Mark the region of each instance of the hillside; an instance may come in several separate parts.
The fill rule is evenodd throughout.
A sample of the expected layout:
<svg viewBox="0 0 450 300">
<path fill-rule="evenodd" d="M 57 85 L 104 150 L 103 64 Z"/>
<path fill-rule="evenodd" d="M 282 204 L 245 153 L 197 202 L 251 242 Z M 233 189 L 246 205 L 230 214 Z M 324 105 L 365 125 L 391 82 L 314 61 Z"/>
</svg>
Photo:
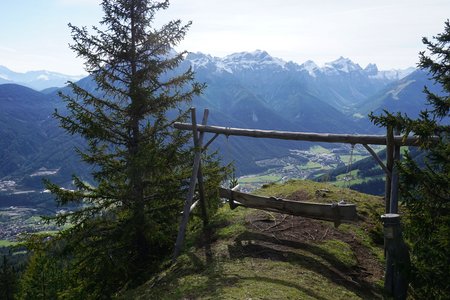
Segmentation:
<svg viewBox="0 0 450 300">
<path fill-rule="evenodd" d="M 381 198 L 370 196 L 324 184 L 306 181 L 290 181 L 283 185 L 269 185 L 256 192 L 260 194 L 282 197 L 300 201 L 333 202 L 343 200 L 357 204 L 359 219 L 355 224 L 343 224 L 334 229 L 333 223 L 244 208 L 237 208 L 232 212 L 226 204 L 215 218 L 210 228 L 213 243 L 209 246 L 199 237 L 193 238 L 191 234 L 185 254 L 179 257 L 178 262 L 136 289 L 122 293 L 118 299 L 381 299 L 383 270 L 382 231 L 379 219 L 383 205 Z M 325 197 L 315 195 L 320 188 L 329 190 Z M 212 257 L 207 260 L 206 251 L 211 251 Z"/>
<path fill-rule="evenodd" d="M 89 173 L 85 165 L 81 164 L 79 158 L 75 154 L 74 147 L 83 145 L 80 137 L 73 137 L 65 133 L 59 126 L 58 121 L 51 116 L 55 109 L 64 110 L 65 106 L 59 98 L 53 95 L 46 95 L 26 87 L 14 84 L 2 84 L 0 88 L 0 184 L 4 181 L 13 181 L 18 185 L 16 189 L 42 189 L 42 178 L 51 174 L 51 179 L 65 185 L 70 184 L 72 173 L 84 174 Z"/>
</svg>

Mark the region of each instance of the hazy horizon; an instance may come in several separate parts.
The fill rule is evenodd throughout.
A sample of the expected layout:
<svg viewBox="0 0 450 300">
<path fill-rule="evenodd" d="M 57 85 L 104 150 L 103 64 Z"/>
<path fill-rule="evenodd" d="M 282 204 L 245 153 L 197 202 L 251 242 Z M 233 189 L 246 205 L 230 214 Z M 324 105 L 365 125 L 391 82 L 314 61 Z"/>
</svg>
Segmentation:
<svg viewBox="0 0 450 300">
<path fill-rule="evenodd" d="M 185 22 L 192 20 L 193 24 L 185 39 L 176 49 L 203 53 L 221 57 L 238 52 L 251 52 L 257 49 L 266 51 L 272 56 L 300 64 L 310 59 L 320 66 L 341 56 L 349 58 L 363 67 L 374 62 L 381 70 L 402 69 L 415 66 L 418 60 L 418 52 L 426 49 L 421 42 L 422 36 L 431 37 L 443 31 L 445 21 L 450 10 L 450 0 L 404 0 L 392 1 L 386 0 L 372 1 L 351 0 L 337 1 L 329 0 L 311 1 L 285 0 L 281 2 L 273 0 L 219 1 L 193 0 L 188 1 L 172 0 L 169 10 L 156 13 L 155 26 L 157 27 L 171 19 L 180 19 Z M 68 47 L 71 37 L 67 23 L 90 27 L 98 24 L 103 15 L 98 0 L 54 0 L 44 1 L 25 0 L 2 3 L 0 14 L 0 26 L 4 29 L 0 33 L 0 64 L 16 72 L 44 70 L 74 75 L 84 74 L 83 63 Z"/>
</svg>

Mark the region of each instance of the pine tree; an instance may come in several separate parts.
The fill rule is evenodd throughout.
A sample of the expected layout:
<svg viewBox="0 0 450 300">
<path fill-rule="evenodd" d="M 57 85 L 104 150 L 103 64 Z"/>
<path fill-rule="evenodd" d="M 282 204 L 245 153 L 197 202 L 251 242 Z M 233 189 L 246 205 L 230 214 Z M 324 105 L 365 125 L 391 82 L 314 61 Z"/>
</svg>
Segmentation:
<svg viewBox="0 0 450 300">
<path fill-rule="evenodd" d="M 70 228 L 63 231 L 61 238 L 65 244 L 65 249 L 74 262 L 69 281 L 75 283 L 64 297 L 89 295 L 93 298 L 105 297 L 127 284 L 139 282 L 149 273 L 156 270 L 162 258 L 171 253 L 176 234 L 176 225 L 189 178 L 192 159 L 191 151 L 185 146 L 189 136 L 172 128 L 173 123 L 184 119 L 183 107 L 202 91 L 204 86 L 195 82 L 192 70 L 179 71 L 179 66 L 187 52 L 174 53 L 173 49 L 184 37 L 191 23 L 184 24 L 179 20 L 171 21 L 159 28 L 152 27 L 156 12 L 169 8 L 169 1 L 160 2 L 147 0 L 102 0 L 104 16 L 98 27 L 93 27 L 91 31 L 84 27 L 80 28 L 69 24 L 74 42 L 71 47 L 85 62 L 85 67 L 98 88 L 94 91 L 85 89 L 74 83 L 69 83 L 73 93 L 61 94 L 68 107 L 67 115 L 56 111 L 55 115 L 66 132 L 84 137 L 87 143 L 86 149 L 77 149 L 83 161 L 93 166 L 93 183 L 89 184 L 78 177 L 73 178 L 75 191 L 67 190 L 47 181 L 47 187 L 55 194 L 59 205 L 78 204 L 79 209 L 56 216 L 57 225 L 72 224 Z M 211 179 L 218 178 L 213 174 L 205 177 Z"/>
<path fill-rule="evenodd" d="M 14 295 L 17 289 L 18 274 L 13 265 L 9 261 L 7 256 L 3 255 L 2 263 L 1 261 L 0 266 L 0 299 L 11 300 L 9 299 L 14 299 Z M 8 255 L 11 256 L 11 254 Z"/>
<path fill-rule="evenodd" d="M 444 32 L 436 36 L 431 40 L 423 37 L 423 43 L 427 46 L 428 52 L 420 52 L 420 58 L 419 67 L 428 71 L 435 83 L 442 87 L 442 93 L 438 94 L 432 93 L 426 86 L 424 90 L 431 109 L 422 111 L 418 119 L 412 119 L 405 115 L 399 114 L 395 115 L 387 112 L 382 116 L 370 116 L 376 124 L 384 126 L 393 126 L 402 130 L 405 135 L 413 133 L 421 137 L 421 149 L 427 153 L 423 168 L 407 154 L 404 161 L 398 164 L 400 179 L 400 192 L 401 198 L 406 208 L 405 232 L 411 246 L 412 269 L 411 285 L 415 297 L 419 299 L 445 299 L 450 295 L 450 283 L 448 279 L 450 272 L 450 148 L 449 140 L 450 130 L 449 122 L 450 96 L 450 24 L 447 19 Z M 430 136 L 438 136 L 439 140 L 436 144 L 431 141 Z"/>
<path fill-rule="evenodd" d="M 31 255 L 26 269 L 20 281 L 20 289 L 17 299 L 29 300 L 28 299 L 36 300 L 40 299 L 44 300 L 49 299 L 57 299 L 59 294 L 64 288 L 65 281 L 64 280 L 64 267 L 63 262 L 42 251 L 36 251 Z"/>
</svg>

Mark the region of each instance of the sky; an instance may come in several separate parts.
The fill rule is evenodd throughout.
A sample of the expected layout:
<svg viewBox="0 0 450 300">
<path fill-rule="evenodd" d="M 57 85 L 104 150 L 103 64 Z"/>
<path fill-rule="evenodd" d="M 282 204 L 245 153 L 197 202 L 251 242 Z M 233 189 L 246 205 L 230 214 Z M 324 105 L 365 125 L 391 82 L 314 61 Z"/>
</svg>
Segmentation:
<svg viewBox="0 0 450 300">
<path fill-rule="evenodd" d="M 369 63 L 376 63 L 381 70 L 401 69 L 416 65 L 419 51 L 425 50 L 421 40 L 423 36 L 432 37 L 443 31 L 445 19 L 450 18 L 450 0 L 171 0 L 169 9 L 156 15 L 155 27 L 173 19 L 193 22 L 190 30 L 177 50 L 185 50 L 204 53 L 222 57 L 235 52 L 265 50 L 272 56 L 301 64 L 309 59 L 320 65 L 344 56 L 364 67 Z M 99 0 L 0 0 L 0 64 L 18 72 L 43 69 L 72 75 L 84 74 L 83 63 L 67 45 L 72 42 L 68 24 L 90 27 L 97 24 L 103 18 Z"/>
</svg>

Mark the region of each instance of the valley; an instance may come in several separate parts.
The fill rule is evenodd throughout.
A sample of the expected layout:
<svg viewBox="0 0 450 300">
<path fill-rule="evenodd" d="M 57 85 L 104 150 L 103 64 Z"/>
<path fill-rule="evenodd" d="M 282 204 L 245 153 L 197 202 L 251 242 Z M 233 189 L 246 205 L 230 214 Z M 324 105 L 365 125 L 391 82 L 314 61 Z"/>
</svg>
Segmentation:
<svg viewBox="0 0 450 300">
<path fill-rule="evenodd" d="M 244 175 L 238 178 L 241 191 L 249 192 L 268 184 L 283 183 L 291 179 L 309 179 L 314 180 L 325 175 L 332 170 L 340 166 L 348 167 L 351 156 L 351 147 L 347 145 L 337 145 L 330 149 L 320 146 L 313 146 L 306 150 L 290 149 L 290 155 L 284 157 L 267 159 L 256 161 L 257 165 L 266 170 L 260 173 Z M 2 191 L 0 195 L 0 243 L 16 243 L 22 234 L 38 232 L 49 232 L 58 230 L 57 225 L 44 223 L 40 216 L 57 214 L 60 208 L 56 208 L 52 195 L 43 191 L 30 191 L 21 190 L 13 180 L 0 181 L 0 187 Z M 357 170 L 337 176 L 331 183 L 338 186 L 346 187 L 364 180 L 357 177 Z M 352 153 L 352 163 L 370 156 L 363 147 L 356 146 Z M 378 146 L 377 150 L 383 148 Z"/>
<path fill-rule="evenodd" d="M 267 169 L 261 173 L 245 175 L 238 178 L 239 185 L 242 191 L 251 191 L 259 188 L 266 184 L 277 183 L 283 183 L 292 179 L 304 179 L 326 181 L 331 183 L 337 186 L 346 187 L 369 180 L 371 178 L 359 178 L 357 170 L 350 170 L 350 159 L 352 164 L 371 156 L 362 146 L 356 145 L 351 155 L 351 147 L 347 145 L 338 145 L 334 148 L 328 149 L 321 146 L 314 146 L 309 148 L 309 150 L 289 150 L 291 151 L 289 156 L 256 161 L 257 165 Z M 329 178 L 328 173 L 339 167 L 344 167 L 347 171 L 334 178 Z M 384 146 L 376 146 L 376 151 L 382 150 Z"/>
<path fill-rule="evenodd" d="M 54 232 L 61 229 L 52 222 L 46 222 L 40 217 L 45 216 L 51 216 L 63 211 L 63 208 L 57 207 L 53 196 L 48 192 L 40 190 L 21 190 L 15 185 L 12 190 L 0 192 L 0 246 L 18 242 L 26 234 L 41 232 Z M 65 207 L 66 211 L 71 208 Z"/>
<path fill-rule="evenodd" d="M 55 224 L 47 224 L 42 220 L 40 216 L 49 214 L 49 210 L 40 209 L 29 207 L 19 207 L 12 206 L 8 207 L 0 207 L 0 246 L 10 243 L 18 242 L 20 238 L 26 234 L 40 232 L 50 232 L 60 230 Z"/>
</svg>

